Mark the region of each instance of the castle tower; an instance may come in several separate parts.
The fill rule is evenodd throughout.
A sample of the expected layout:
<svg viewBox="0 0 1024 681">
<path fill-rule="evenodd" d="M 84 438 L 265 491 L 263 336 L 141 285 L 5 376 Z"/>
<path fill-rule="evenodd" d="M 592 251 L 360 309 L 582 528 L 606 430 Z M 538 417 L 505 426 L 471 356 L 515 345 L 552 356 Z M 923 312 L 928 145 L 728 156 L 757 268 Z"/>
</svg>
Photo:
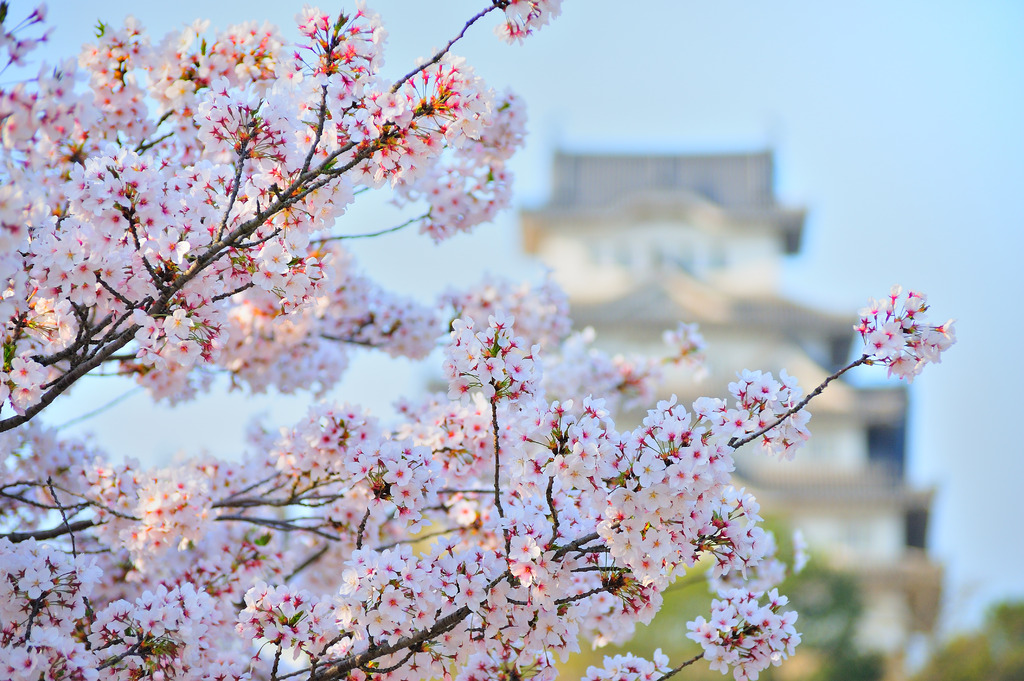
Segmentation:
<svg viewBox="0 0 1024 681">
<path fill-rule="evenodd" d="M 787 370 L 807 393 L 851 358 L 855 315 L 812 310 L 779 294 L 779 279 L 786 257 L 800 251 L 805 210 L 779 205 L 775 196 L 771 153 L 651 156 L 557 154 L 555 159 L 552 194 L 546 205 L 521 213 L 524 248 L 546 263 L 569 296 L 576 327 L 594 327 L 600 347 L 613 352 L 660 353 L 662 332 L 682 322 L 698 322 L 708 345 L 709 376 L 697 384 L 685 369 L 669 373 L 660 398 L 674 394 L 685 404 L 702 395 L 728 397 L 726 386 L 740 369 Z M 912 489 L 904 478 L 907 397 L 903 388 L 858 388 L 839 380 L 810 404 L 812 440 L 790 462 L 777 462 L 750 450 L 737 452 L 737 475 L 761 502 L 763 513 L 786 520 L 835 566 L 853 572 L 864 589 L 865 611 L 858 634 L 863 647 L 886 652 L 901 651 L 915 632 L 931 633 L 937 619 L 942 570 L 925 555 L 925 539 L 932 492 Z M 624 414 L 622 421 L 639 421 L 641 414 Z"/>
</svg>

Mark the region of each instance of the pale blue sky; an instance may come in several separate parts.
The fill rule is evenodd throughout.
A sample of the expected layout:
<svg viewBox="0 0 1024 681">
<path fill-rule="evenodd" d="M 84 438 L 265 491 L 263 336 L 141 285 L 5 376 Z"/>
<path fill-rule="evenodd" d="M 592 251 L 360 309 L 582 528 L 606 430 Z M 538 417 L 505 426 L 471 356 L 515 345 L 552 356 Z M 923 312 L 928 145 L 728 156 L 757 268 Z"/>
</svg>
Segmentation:
<svg viewBox="0 0 1024 681">
<path fill-rule="evenodd" d="M 1024 330 L 1021 315 L 1014 310 L 1024 290 L 1020 259 L 1024 236 L 1024 2 L 869 1 L 856 3 L 642 0 L 629 4 L 607 0 L 565 0 L 563 16 L 522 47 L 506 47 L 493 37 L 489 20 L 457 48 L 495 88 L 512 87 L 525 98 L 531 116 L 528 147 L 515 162 L 518 205 L 540 204 L 546 195 L 551 154 L 559 147 L 575 151 L 683 152 L 774 148 L 780 194 L 785 201 L 809 208 L 804 253 L 786 270 L 785 291 L 796 298 L 836 310 L 852 311 L 896 282 L 928 293 L 937 318 L 957 317 L 959 344 L 913 385 L 911 475 L 920 483 L 938 486 L 932 538 L 935 555 L 948 564 L 948 619 L 954 627 L 977 622 L 984 602 L 1014 593 L 1024 597 L 1024 535 L 1019 501 L 1024 468 L 1013 382 Z M 420 291 L 450 282 L 471 283 L 483 269 L 531 277 L 537 268 L 511 252 L 518 248 L 515 214 L 511 212 L 493 225 L 437 251 L 423 241 L 397 235 L 359 248 L 367 269 L 399 290 Z M 132 11 L 156 34 L 203 16 L 217 26 L 248 19 L 267 19 L 289 29 L 300 3 L 259 0 L 244 3 L 183 0 L 171 3 L 51 1 L 58 28 L 47 55 L 66 55 L 88 38 L 97 17 L 113 22 Z M 391 36 L 387 65 L 393 75 L 404 73 L 415 58 L 446 42 L 485 1 L 381 0 L 370 4 L 382 14 Z M 176 424 L 212 412 L 208 404 L 160 414 L 161 455 L 202 444 L 223 453 L 236 431 L 195 433 Z M 107 414 L 90 422 L 117 453 L 130 453 L 151 426 L 144 397 L 138 396 L 129 411 Z M 107 379 L 92 379 L 92 389 L 56 406 L 56 423 L 124 390 Z M 302 411 L 303 400 L 236 400 L 217 403 L 269 409 L 275 422 L 284 423 Z M 381 366 L 373 364 L 355 371 L 339 393 L 343 399 L 357 400 Z M 392 224 L 373 209 L 355 214 L 353 233 Z M 395 378 L 394 390 L 401 393 L 413 380 Z"/>
</svg>

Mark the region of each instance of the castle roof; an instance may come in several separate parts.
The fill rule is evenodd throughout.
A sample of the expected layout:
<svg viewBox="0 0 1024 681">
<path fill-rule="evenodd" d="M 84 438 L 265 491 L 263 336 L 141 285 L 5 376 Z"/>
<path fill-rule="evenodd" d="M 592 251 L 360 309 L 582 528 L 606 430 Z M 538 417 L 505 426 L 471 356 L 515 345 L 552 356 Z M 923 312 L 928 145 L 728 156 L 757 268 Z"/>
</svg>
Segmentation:
<svg viewBox="0 0 1024 681">
<path fill-rule="evenodd" d="M 775 206 L 773 162 L 771 152 L 701 155 L 623 155 L 558 153 L 555 158 L 553 192 L 549 206 L 561 208 L 607 206 L 628 195 L 654 190 L 693 192 L 724 208 L 769 208 Z"/>
<path fill-rule="evenodd" d="M 707 155 L 647 155 L 558 153 L 555 158 L 551 198 L 543 207 L 525 212 L 543 222 L 545 218 L 563 222 L 567 216 L 585 216 L 587 220 L 612 218 L 641 211 L 648 218 L 661 214 L 678 217 L 680 211 L 712 211 L 717 217 L 736 225 L 750 224 L 773 225 L 782 241 L 786 253 L 793 254 L 799 251 L 805 215 L 805 210 L 779 205 L 774 194 L 774 166 L 772 152 L 763 152 Z"/>
</svg>

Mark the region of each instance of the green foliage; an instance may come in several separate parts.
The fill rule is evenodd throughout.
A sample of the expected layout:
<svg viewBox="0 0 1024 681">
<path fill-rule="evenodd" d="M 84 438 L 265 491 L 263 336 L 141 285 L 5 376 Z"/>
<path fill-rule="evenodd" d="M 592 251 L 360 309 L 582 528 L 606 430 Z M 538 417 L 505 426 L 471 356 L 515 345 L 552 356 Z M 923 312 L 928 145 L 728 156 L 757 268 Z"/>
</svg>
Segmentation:
<svg viewBox="0 0 1024 681">
<path fill-rule="evenodd" d="M 803 637 L 802 645 L 820 660 L 816 669 L 804 677 L 809 681 L 877 681 L 885 675 L 885 661 L 882 655 L 875 653 L 864 653 L 858 650 L 855 643 L 856 626 L 863 609 L 860 589 L 852 576 L 826 567 L 823 560 L 812 560 L 801 574 L 791 578 L 782 586 L 781 591 L 788 594 L 792 605 L 799 613 L 798 627 Z"/>
<path fill-rule="evenodd" d="M 886 660 L 882 654 L 861 652 L 855 644 L 857 625 L 863 611 L 863 605 L 860 588 L 853 576 L 829 567 L 823 556 L 812 559 L 800 574 L 790 576 L 778 589 L 789 597 L 791 606 L 799 613 L 797 628 L 801 633 L 802 641 L 792 665 L 769 669 L 761 678 L 766 681 L 774 679 L 798 679 L 802 681 L 878 681 L 885 676 Z M 768 521 L 765 526 L 776 535 L 780 556 L 791 556 L 790 533 L 784 526 Z"/>
<path fill-rule="evenodd" d="M 980 679 L 987 681 L 1024 681 L 1024 602 L 1002 603 L 991 611 L 982 630 L 977 633 L 958 637 L 952 640 L 936 653 L 925 668 L 915 677 L 913 681 L 974 681 Z"/>
<path fill-rule="evenodd" d="M 857 621 L 863 609 L 858 586 L 851 576 L 826 567 L 821 560 L 812 560 L 801 574 L 791 577 L 779 590 L 789 596 L 791 604 L 799 613 L 802 644 L 829 654 L 837 654 L 852 645 Z"/>
<path fill-rule="evenodd" d="M 686 623 L 697 615 L 709 613 L 712 596 L 708 590 L 706 581 L 700 570 L 695 570 L 673 584 L 664 594 L 664 605 L 650 625 L 637 627 L 637 632 L 633 639 L 623 646 L 609 645 L 591 652 L 585 649 L 563 666 L 561 678 L 580 678 L 590 665 L 602 666 L 603 657 L 630 652 L 650 660 L 655 650 L 659 648 L 670 657 L 670 664 L 677 664 L 702 652 L 700 646 L 685 637 L 688 632 Z M 678 678 L 688 681 L 710 681 L 728 678 L 717 672 L 711 672 L 705 662 L 701 661 L 687 669 Z"/>
<path fill-rule="evenodd" d="M 824 559 L 812 559 L 801 574 L 789 577 L 778 589 L 790 598 L 790 606 L 799 613 L 797 628 L 803 639 L 794 657 L 781 666 L 767 668 L 759 677 L 761 681 L 879 681 L 885 676 L 886 660 L 881 654 L 859 652 L 854 642 L 857 623 L 863 609 L 859 586 L 851 575 L 828 568 Z M 628 652 L 650 659 L 655 649 L 659 648 L 669 656 L 672 664 L 678 664 L 701 652 L 700 647 L 685 637 L 688 632 L 686 622 L 701 614 L 708 615 L 712 598 L 701 571 L 697 568 L 664 592 L 664 606 L 650 626 L 638 628 L 636 636 L 625 647 L 610 646 L 572 658 L 572 667 L 563 667 L 564 678 L 578 678 L 589 665 L 600 665 L 603 657 Z M 725 681 L 732 678 L 710 670 L 702 659 L 678 676 L 687 681 Z M 781 558 L 787 561 L 792 554 L 788 529 L 770 520 L 764 525 L 775 533 Z"/>
</svg>

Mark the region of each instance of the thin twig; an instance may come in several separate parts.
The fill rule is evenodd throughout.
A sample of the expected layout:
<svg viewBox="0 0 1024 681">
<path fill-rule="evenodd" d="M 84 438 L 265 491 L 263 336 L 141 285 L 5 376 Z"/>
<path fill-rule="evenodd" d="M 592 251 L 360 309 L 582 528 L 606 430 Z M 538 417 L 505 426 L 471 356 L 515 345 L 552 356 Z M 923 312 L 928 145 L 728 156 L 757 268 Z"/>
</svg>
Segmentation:
<svg viewBox="0 0 1024 681">
<path fill-rule="evenodd" d="M 112 666 L 120 662 L 131 655 L 137 654 L 141 647 L 141 641 L 135 643 L 122 653 L 116 656 L 109 658 L 98 667 L 99 671 Z"/>
<path fill-rule="evenodd" d="M 829 376 L 816 388 L 801 401 L 778 417 L 774 422 L 741 439 L 732 438 L 727 445 L 735 449 L 758 438 L 782 423 L 791 416 L 806 407 L 809 402 L 818 395 L 834 380 L 838 378 L 851 369 L 870 362 L 870 355 L 865 355 Z"/>
<path fill-rule="evenodd" d="M 336 235 L 313 240 L 313 243 L 325 243 L 337 240 L 371 238 L 380 236 L 398 231 L 412 224 L 417 221 L 425 219 L 429 217 L 430 213 L 428 212 L 418 216 L 411 218 L 396 226 L 374 232 L 348 235 Z"/>
<path fill-rule="evenodd" d="M 659 677 L 656 681 L 665 681 L 678 673 L 683 669 L 693 664 L 704 657 L 704 653 L 701 653 L 685 661 L 679 666 Z"/>
<path fill-rule="evenodd" d="M 566 604 L 585 599 L 597 594 L 604 592 L 609 591 L 609 587 L 601 586 L 580 594 L 555 600 L 555 604 L 558 605 Z"/>
<path fill-rule="evenodd" d="M 120 302 L 128 306 L 132 305 L 133 303 L 115 289 L 101 276 L 97 276 L 97 281 L 100 285 Z"/>
<path fill-rule="evenodd" d="M 376 668 L 365 666 L 360 667 L 360 670 L 368 674 L 384 674 L 389 673 L 398 669 L 406 663 L 415 654 L 416 650 L 410 650 L 400 661 L 395 664 L 388 667 Z"/>
<path fill-rule="evenodd" d="M 21 642 L 26 642 L 31 640 L 31 634 L 35 619 L 40 613 L 48 595 L 50 594 L 50 590 L 44 590 L 40 596 L 30 601 L 31 605 L 31 609 L 26 624 L 26 630 Z"/>
<path fill-rule="evenodd" d="M 223 507 L 231 507 L 231 501 L 240 497 L 254 490 L 264 484 L 273 480 L 278 477 L 279 473 L 274 473 L 269 476 L 251 484 L 239 490 L 225 499 L 213 504 L 213 508 Z"/>
<path fill-rule="evenodd" d="M 218 238 L 225 232 L 232 211 L 235 206 L 242 179 L 245 163 L 250 157 L 251 150 L 248 144 L 255 139 L 254 133 L 242 138 L 241 146 L 237 151 L 236 167 L 230 194 L 229 194 L 226 208 L 219 227 L 216 232 L 216 238 Z M 242 124 L 248 129 L 247 131 L 251 133 L 255 125 L 254 119 L 250 118 L 250 120 Z"/>
<path fill-rule="evenodd" d="M 172 131 L 164 134 L 150 141 L 140 143 L 136 150 L 138 154 L 146 151 L 163 141 L 173 136 L 174 132 Z"/>
<path fill-rule="evenodd" d="M 56 427 L 55 430 L 61 430 L 91 418 L 119 404 L 144 388 L 140 385 L 132 388 L 103 405 L 81 415 L 71 419 Z"/>
<path fill-rule="evenodd" d="M 59 499 L 52 480 L 52 476 L 48 476 L 47 480 L 47 484 L 54 502 L 58 509 L 62 519 L 64 527 L 66 528 L 71 541 L 72 554 L 73 558 L 77 560 L 78 556 L 74 533 L 74 531 L 69 524 L 67 515 L 64 508 Z"/>
<path fill-rule="evenodd" d="M 334 541 L 340 541 L 342 537 L 330 533 L 315 527 L 308 527 L 294 524 L 287 520 L 282 520 L 270 518 L 263 518 L 240 515 L 222 515 L 215 518 L 215 520 L 223 522 L 245 522 L 286 532 L 307 532 Z"/>
<path fill-rule="evenodd" d="M 224 299 L 229 298 L 237 294 L 245 291 L 254 286 L 254 282 L 249 282 L 249 283 L 242 285 L 231 291 L 219 294 L 215 296 L 211 299 L 211 302 L 217 302 Z"/>
<path fill-rule="evenodd" d="M 476 22 L 490 12 L 498 8 L 497 4 L 494 4 L 482 10 L 468 20 L 459 33 L 446 44 L 446 45 L 433 55 L 431 59 L 412 70 L 397 81 L 392 87 L 391 91 L 394 93 L 408 80 L 417 74 L 430 66 L 439 62 L 455 43 L 463 37 L 468 29 Z"/>
<path fill-rule="evenodd" d="M 412 544 L 460 530 L 465 528 L 454 527 L 456 528 L 449 528 L 432 532 L 414 535 L 404 540 L 397 540 L 393 542 L 376 547 L 375 551 L 382 551 L 390 549 L 403 544 Z"/>
<path fill-rule="evenodd" d="M 265 243 L 281 234 L 283 230 L 280 228 L 276 228 L 267 236 L 247 242 L 236 243 L 234 247 L 239 250 L 246 250 Z"/>
<path fill-rule="evenodd" d="M 315 563 L 327 553 L 330 548 L 330 544 L 326 544 L 320 549 L 308 557 L 288 575 L 284 578 L 284 582 L 286 583 L 294 578 L 302 571 L 311 565 Z"/>
<path fill-rule="evenodd" d="M 140 154 L 146 151 L 170 136 L 173 135 L 173 131 L 171 131 L 151 141 L 147 140 L 142 140 L 137 146 L 135 151 Z M 167 121 L 174 112 L 174 109 L 168 109 L 158 120 L 154 126 L 154 129 L 159 128 L 160 125 Z"/>
</svg>

